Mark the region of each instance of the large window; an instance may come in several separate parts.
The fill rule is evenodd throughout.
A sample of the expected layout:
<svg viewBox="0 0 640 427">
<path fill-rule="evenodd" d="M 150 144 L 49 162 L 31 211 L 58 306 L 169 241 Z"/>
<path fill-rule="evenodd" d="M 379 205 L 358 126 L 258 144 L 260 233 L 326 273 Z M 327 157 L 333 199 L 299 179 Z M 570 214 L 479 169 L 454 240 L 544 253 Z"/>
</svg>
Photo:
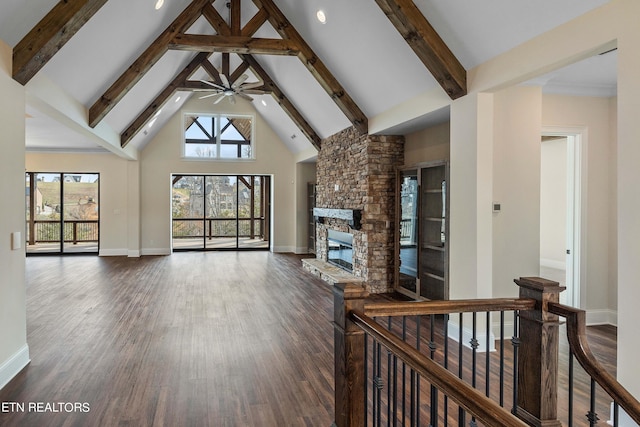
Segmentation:
<svg viewBox="0 0 640 427">
<path fill-rule="evenodd" d="M 97 253 L 99 248 L 99 173 L 47 173 L 27 172 L 25 189 L 26 203 L 26 254 Z"/>
<path fill-rule="evenodd" d="M 184 135 L 183 154 L 185 158 L 202 159 L 254 159 L 253 134 L 253 120 L 251 116 L 214 115 L 194 114 L 186 113 L 184 117 Z"/>
<path fill-rule="evenodd" d="M 174 250 L 224 250 L 253 249 L 268 250 L 270 245 L 269 229 L 270 199 L 270 177 L 259 175 L 174 175 L 172 193 L 172 233 Z"/>
</svg>

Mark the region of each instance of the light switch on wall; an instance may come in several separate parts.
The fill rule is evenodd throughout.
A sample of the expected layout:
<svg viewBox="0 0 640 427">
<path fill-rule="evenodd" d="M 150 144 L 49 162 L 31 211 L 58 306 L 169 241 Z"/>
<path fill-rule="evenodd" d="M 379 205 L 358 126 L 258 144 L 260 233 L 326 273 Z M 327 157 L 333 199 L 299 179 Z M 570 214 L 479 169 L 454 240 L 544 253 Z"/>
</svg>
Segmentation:
<svg viewBox="0 0 640 427">
<path fill-rule="evenodd" d="M 23 247 L 22 246 L 21 232 L 13 232 L 11 235 L 11 242 L 12 250 L 17 250 Z"/>
</svg>

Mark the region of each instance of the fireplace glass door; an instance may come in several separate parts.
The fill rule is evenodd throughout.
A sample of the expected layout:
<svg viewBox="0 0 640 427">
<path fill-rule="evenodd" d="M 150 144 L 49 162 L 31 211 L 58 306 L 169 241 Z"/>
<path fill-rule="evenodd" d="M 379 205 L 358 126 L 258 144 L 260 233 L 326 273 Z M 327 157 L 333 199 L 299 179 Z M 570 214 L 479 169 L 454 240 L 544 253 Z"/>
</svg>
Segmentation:
<svg viewBox="0 0 640 427">
<path fill-rule="evenodd" d="M 415 298 L 441 300 L 449 298 L 448 279 L 448 192 L 447 183 L 448 171 L 446 162 L 434 162 L 398 172 L 398 208 L 399 222 L 396 242 L 398 250 L 396 276 L 398 290 Z"/>
</svg>

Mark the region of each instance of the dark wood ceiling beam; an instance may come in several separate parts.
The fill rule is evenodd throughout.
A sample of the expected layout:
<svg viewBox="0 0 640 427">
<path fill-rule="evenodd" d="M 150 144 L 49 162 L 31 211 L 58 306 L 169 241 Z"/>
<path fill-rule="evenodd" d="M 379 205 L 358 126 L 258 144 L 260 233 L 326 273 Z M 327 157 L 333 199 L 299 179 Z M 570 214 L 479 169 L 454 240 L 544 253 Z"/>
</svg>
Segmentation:
<svg viewBox="0 0 640 427">
<path fill-rule="evenodd" d="M 108 0 L 65 0 L 57 3 L 51 10 L 13 49 L 13 66 L 12 75 L 15 80 L 24 85 L 32 78 L 101 7 L 105 4 Z"/>
<path fill-rule="evenodd" d="M 162 56 L 168 50 L 168 46 L 171 41 L 176 35 L 185 31 L 201 16 L 201 12 L 204 6 L 210 5 L 211 0 L 193 0 L 191 3 L 156 39 L 112 85 L 93 105 L 89 111 L 89 127 L 95 127 L 115 106 L 144 75 Z"/>
<path fill-rule="evenodd" d="M 123 149 L 131 140 L 154 116 L 157 112 L 173 95 L 192 75 L 203 63 L 208 62 L 209 52 L 203 52 L 196 55 L 183 71 L 182 70 L 145 109 L 127 128 L 121 135 L 121 145 Z M 209 90 L 212 88 L 209 85 Z"/>
<path fill-rule="evenodd" d="M 242 30 L 240 35 L 248 37 L 253 36 L 254 33 L 268 20 L 268 14 L 262 7 L 249 21 Z"/>
<path fill-rule="evenodd" d="M 230 20 L 231 34 L 238 36 L 241 34 L 241 0 L 231 0 L 229 4 L 231 16 Z"/>
<path fill-rule="evenodd" d="M 228 78 L 230 74 L 230 57 L 229 53 L 222 53 L 222 57 L 221 64 L 222 74 L 223 74 Z"/>
<path fill-rule="evenodd" d="M 211 62 L 207 60 L 202 63 L 202 67 L 209 75 L 213 80 L 213 82 L 217 84 L 222 85 L 222 80 L 221 80 L 219 71 Z"/>
<path fill-rule="evenodd" d="M 376 2 L 388 18 L 445 91 L 452 99 L 456 99 L 467 94 L 466 72 L 464 68 L 417 7 L 412 0 L 376 0 Z"/>
<path fill-rule="evenodd" d="M 315 131 L 302 115 L 295 107 L 269 75 L 262 67 L 252 55 L 241 55 L 241 57 L 249 66 L 254 73 L 263 81 L 264 85 L 271 93 L 273 97 L 301 131 L 309 140 L 316 149 L 320 151 L 321 139 Z M 249 94 L 249 91 L 244 92 Z"/>
<path fill-rule="evenodd" d="M 210 92 L 212 89 L 212 87 L 200 81 L 191 80 L 187 80 L 179 84 L 176 88 L 177 91 L 205 92 Z M 271 93 L 270 89 L 263 85 L 254 88 L 241 91 L 245 94 L 254 95 L 262 95 Z"/>
<path fill-rule="evenodd" d="M 246 72 L 249 68 L 248 64 L 247 63 L 243 61 L 235 70 L 231 75 L 229 78 L 230 83 L 233 84 L 236 80 L 242 76 L 242 74 Z"/>
<path fill-rule="evenodd" d="M 218 35 L 231 36 L 231 30 L 227 23 L 213 6 L 209 4 L 202 9 L 202 14 L 216 31 Z"/>
<path fill-rule="evenodd" d="M 282 39 L 275 39 L 255 38 L 239 36 L 200 35 L 189 34 L 177 34 L 169 45 L 169 49 L 181 50 L 219 52 L 223 52 L 241 54 L 253 54 L 284 55 L 295 56 L 299 54 L 298 45 L 290 40 Z"/>
<path fill-rule="evenodd" d="M 337 80 L 310 47 L 272 0 L 253 0 L 255 5 L 259 8 L 264 8 L 269 16 L 268 20 L 276 31 L 284 38 L 293 41 L 300 48 L 299 58 L 320 84 L 331 97 L 339 108 L 357 129 L 360 133 L 364 133 L 368 132 L 368 120 L 366 116 Z"/>
</svg>

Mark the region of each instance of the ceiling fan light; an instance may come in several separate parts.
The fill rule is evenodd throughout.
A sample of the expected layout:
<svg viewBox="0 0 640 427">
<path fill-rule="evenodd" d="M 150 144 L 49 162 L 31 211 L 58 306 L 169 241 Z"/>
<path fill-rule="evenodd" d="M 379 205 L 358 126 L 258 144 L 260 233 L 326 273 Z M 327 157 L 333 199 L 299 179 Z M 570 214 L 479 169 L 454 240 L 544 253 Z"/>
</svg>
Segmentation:
<svg viewBox="0 0 640 427">
<path fill-rule="evenodd" d="M 157 1 L 155 5 L 155 9 L 158 10 L 164 5 L 164 0 L 157 0 Z"/>
<path fill-rule="evenodd" d="M 325 12 L 321 9 L 316 12 L 316 17 L 319 22 L 323 24 L 325 24 L 327 19 L 326 16 Z"/>
</svg>

